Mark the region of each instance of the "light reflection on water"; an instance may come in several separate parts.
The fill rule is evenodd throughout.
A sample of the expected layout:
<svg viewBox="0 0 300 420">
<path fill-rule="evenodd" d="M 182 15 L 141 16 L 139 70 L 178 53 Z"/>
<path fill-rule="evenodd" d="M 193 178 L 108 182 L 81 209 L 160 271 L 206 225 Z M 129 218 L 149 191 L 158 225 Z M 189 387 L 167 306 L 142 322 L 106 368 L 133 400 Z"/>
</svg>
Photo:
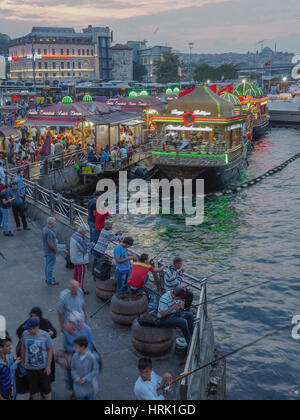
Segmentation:
<svg viewBox="0 0 300 420">
<path fill-rule="evenodd" d="M 220 197 L 206 200 L 205 207 L 205 221 L 200 227 L 186 227 L 184 217 L 160 217 L 136 215 L 131 215 L 118 219 L 118 226 L 136 239 L 137 244 L 153 256 L 168 245 L 163 254 L 164 261 L 170 261 L 174 255 L 183 255 L 186 270 L 200 278 L 218 271 L 220 267 L 232 267 L 232 269 L 216 276 L 210 280 L 208 291 L 210 298 L 228 293 L 236 289 L 272 279 L 271 283 L 238 295 L 233 296 L 210 306 L 209 313 L 214 322 L 216 342 L 224 354 L 284 325 L 290 325 L 293 315 L 300 314 L 299 304 L 300 290 L 299 282 L 300 252 L 299 238 L 300 234 L 299 214 L 300 196 L 300 159 L 290 164 L 287 168 L 258 184 L 233 196 Z M 291 391 L 300 388 L 300 371 L 298 343 L 292 340 L 290 331 L 286 331 L 228 360 L 228 399 L 285 399 L 298 398 Z M 248 159 L 250 165 L 245 173 L 241 174 L 242 180 L 257 176 L 300 152 L 300 132 L 293 129 L 273 129 L 269 135 L 255 144 L 255 149 Z"/>
</svg>

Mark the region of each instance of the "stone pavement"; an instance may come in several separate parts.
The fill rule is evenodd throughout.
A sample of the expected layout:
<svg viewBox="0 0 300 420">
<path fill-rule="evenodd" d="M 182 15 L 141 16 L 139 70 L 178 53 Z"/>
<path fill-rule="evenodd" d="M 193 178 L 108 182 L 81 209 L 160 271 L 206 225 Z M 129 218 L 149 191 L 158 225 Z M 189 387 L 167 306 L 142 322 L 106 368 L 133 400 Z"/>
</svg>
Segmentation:
<svg viewBox="0 0 300 420">
<path fill-rule="evenodd" d="M 13 348 L 17 343 L 15 332 L 18 326 L 28 318 L 28 314 L 32 307 L 37 306 L 41 307 L 44 313 L 44 317 L 49 319 L 59 331 L 56 309 L 59 293 L 68 287 L 68 282 L 72 279 L 73 271 L 65 268 L 64 254 L 58 255 L 55 273 L 56 280 L 61 284 L 57 287 L 51 288 L 45 284 L 43 270 L 43 256 L 41 236 L 41 229 L 29 220 L 30 232 L 17 232 L 12 229 L 15 236 L 7 239 L 0 231 L 0 251 L 6 260 L 0 256 L 0 315 L 6 316 L 7 328 L 14 341 Z M 109 308 L 107 304 L 89 323 L 93 331 L 96 346 L 102 357 L 104 369 L 100 377 L 100 391 L 98 398 L 102 400 L 130 400 L 134 399 L 133 391 L 135 382 L 138 376 L 137 365 L 139 355 L 135 353 L 131 344 L 130 329 L 115 326 L 109 315 Z M 169 371 L 176 377 L 180 372 L 177 365 L 178 357 L 171 355 L 154 360 L 154 368 L 157 373 L 163 373 Z M 90 273 L 87 273 L 85 286 L 92 294 L 86 297 L 86 302 L 89 314 L 93 313 L 104 303 L 97 299 L 94 293 L 94 282 Z M 54 399 L 66 399 L 70 397 L 65 388 L 63 369 L 57 367 L 57 377 L 53 389 Z M 62 337 L 60 331 L 54 343 L 56 351 L 62 347 Z"/>
</svg>

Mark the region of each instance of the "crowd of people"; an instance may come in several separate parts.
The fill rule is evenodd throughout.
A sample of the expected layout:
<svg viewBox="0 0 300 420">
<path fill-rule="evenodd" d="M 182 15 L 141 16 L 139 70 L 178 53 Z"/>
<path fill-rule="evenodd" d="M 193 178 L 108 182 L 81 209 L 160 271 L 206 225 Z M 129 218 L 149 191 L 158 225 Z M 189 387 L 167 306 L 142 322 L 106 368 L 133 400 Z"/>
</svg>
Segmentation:
<svg viewBox="0 0 300 420">
<path fill-rule="evenodd" d="M 194 315 L 190 310 L 193 300 L 193 293 L 182 287 L 184 271 L 182 258 L 176 256 L 171 265 L 157 268 L 151 262 L 148 254 L 144 253 L 138 257 L 129 253 L 135 239 L 129 237 L 123 237 L 122 232 L 113 232 L 112 217 L 107 211 L 98 207 L 96 202 L 101 195 L 96 191 L 88 206 L 89 214 L 89 236 L 86 228 L 82 225 L 70 238 L 70 263 L 74 269 L 73 279 L 68 288 L 59 294 L 57 309 L 58 323 L 62 335 L 63 349 L 55 352 L 53 341 L 57 336 L 57 329 L 43 315 L 42 309 L 38 307 L 32 309 L 27 320 L 16 330 L 19 340 L 15 358 L 12 351 L 12 337 L 7 332 L 5 339 L 0 340 L 0 400 L 15 400 L 18 393 L 29 392 L 31 400 L 38 400 L 42 397 L 46 400 L 52 400 L 52 385 L 55 381 L 55 362 L 66 368 L 66 387 L 72 394 L 72 398 L 78 400 L 94 400 L 99 388 L 99 376 L 102 365 L 102 360 L 95 346 L 94 336 L 90 327 L 85 298 L 88 292 L 84 287 L 84 279 L 90 254 L 97 261 L 104 261 L 107 256 L 108 244 L 113 243 L 114 247 L 113 256 L 116 267 L 116 293 L 123 292 L 138 294 L 146 292 L 150 273 L 164 271 L 164 293 L 160 296 L 157 311 L 157 323 L 166 328 L 180 328 L 188 345 L 192 338 L 194 326 Z M 171 384 L 172 376 L 167 372 L 162 378 L 153 371 L 151 359 L 143 358 L 138 361 L 139 377 L 135 385 L 134 392 L 137 400 L 163 400 L 166 396 L 164 385 Z M 45 261 L 45 283 L 51 287 L 59 285 L 54 276 L 54 272 L 58 249 L 55 228 L 57 222 L 55 218 L 49 217 L 47 223 L 42 232 L 42 238 Z M 5 188 L 1 196 L 2 203 L 11 200 L 12 206 L 17 193 L 11 197 Z M 21 170 L 13 186 L 13 191 L 22 187 L 22 178 L 24 174 Z"/>
</svg>

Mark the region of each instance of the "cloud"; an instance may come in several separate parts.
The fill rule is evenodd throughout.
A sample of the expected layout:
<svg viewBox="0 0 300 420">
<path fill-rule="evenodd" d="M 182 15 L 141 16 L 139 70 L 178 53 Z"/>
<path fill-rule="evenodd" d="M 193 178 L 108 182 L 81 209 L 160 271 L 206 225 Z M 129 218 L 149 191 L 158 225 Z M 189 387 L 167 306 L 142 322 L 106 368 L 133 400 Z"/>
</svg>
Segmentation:
<svg viewBox="0 0 300 420">
<path fill-rule="evenodd" d="M 97 26 L 109 26 L 114 30 L 116 42 L 125 42 L 129 39 L 146 39 L 152 44 L 169 44 L 177 49 L 188 51 L 187 42 L 194 41 L 194 52 L 213 52 L 254 50 L 257 43 L 262 39 L 267 39 L 266 45 L 274 46 L 275 39 L 283 49 L 297 50 L 299 42 L 298 30 L 300 23 L 297 19 L 300 15 L 300 0 L 192 0 L 178 1 L 154 0 L 150 2 L 143 0 L 0 0 L 0 8 L 5 12 L 0 14 L 1 33 L 5 31 L 12 36 L 21 36 L 30 31 L 32 26 L 71 26 L 79 30 L 90 24 Z"/>
</svg>

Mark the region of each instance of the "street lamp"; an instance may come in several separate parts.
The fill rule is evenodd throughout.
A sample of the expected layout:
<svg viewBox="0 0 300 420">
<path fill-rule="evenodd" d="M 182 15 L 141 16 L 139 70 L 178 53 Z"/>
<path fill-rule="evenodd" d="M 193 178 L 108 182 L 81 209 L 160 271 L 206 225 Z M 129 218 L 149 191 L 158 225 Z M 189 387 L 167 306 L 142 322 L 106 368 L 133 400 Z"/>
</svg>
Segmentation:
<svg viewBox="0 0 300 420">
<path fill-rule="evenodd" d="M 194 42 L 189 42 L 188 44 L 190 51 L 190 62 L 189 67 L 190 79 L 192 82 L 192 50 L 194 46 Z"/>
<path fill-rule="evenodd" d="M 285 82 L 287 82 L 287 77 L 283 77 L 282 81 Z"/>
</svg>

